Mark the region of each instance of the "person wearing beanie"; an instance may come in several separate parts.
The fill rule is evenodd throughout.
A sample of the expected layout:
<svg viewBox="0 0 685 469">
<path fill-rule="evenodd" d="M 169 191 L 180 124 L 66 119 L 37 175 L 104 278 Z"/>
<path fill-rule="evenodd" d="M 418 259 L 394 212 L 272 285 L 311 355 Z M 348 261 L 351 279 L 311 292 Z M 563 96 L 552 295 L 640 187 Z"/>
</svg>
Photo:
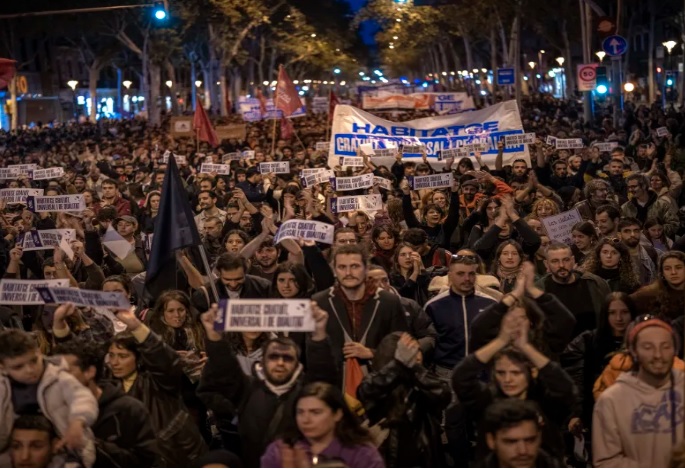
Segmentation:
<svg viewBox="0 0 685 469">
<path fill-rule="evenodd" d="M 634 362 L 632 370 L 621 374 L 616 383 L 600 396 L 594 408 L 592 442 L 594 467 L 663 467 L 668 466 L 673 449 L 683 438 L 683 372 L 675 369 L 673 365 L 678 346 L 678 339 L 671 326 L 667 323 L 650 315 L 637 317 L 626 333 L 626 344 Z"/>
</svg>

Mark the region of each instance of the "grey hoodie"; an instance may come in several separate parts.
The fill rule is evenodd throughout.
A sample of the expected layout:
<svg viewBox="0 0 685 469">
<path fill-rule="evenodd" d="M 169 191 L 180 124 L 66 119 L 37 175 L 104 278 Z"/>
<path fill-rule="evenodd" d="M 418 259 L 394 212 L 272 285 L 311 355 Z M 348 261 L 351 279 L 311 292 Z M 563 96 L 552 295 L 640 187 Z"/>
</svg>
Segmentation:
<svg viewBox="0 0 685 469">
<path fill-rule="evenodd" d="M 634 373 L 626 372 L 621 374 L 614 385 L 608 388 L 599 398 L 594 408 L 592 440 L 593 452 L 593 462 L 595 467 L 669 467 L 674 444 L 681 442 L 683 438 L 683 388 L 684 376 L 682 371 L 674 370 L 674 384 L 669 383 L 657 389 L 638 379 Z M 672 410 L 676 409 L 675 418 L 672 420 Z"/>
</svg>

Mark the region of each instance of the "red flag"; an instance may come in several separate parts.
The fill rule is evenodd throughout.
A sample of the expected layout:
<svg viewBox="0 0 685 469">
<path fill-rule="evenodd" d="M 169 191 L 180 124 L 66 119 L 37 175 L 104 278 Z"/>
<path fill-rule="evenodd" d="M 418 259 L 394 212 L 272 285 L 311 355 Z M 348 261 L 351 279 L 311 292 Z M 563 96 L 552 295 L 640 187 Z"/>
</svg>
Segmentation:
<svg viewBox="0 0 685 469">
<path fill-rule="evenodd" d="M 333 91 L 334 90 L 331 90 L 329 96 L 329 120 L 330 122 L 333 118 L 335 107 L 340 103 L 337 97 Z"/>
<path fill-rule="evenodd" d="M 212 126 L 208 116 L 202 105 L 198 102 L 195 112 L 193 122 L 193 128 L 196 130 L 198 139 L 209 143 L 213 147 L 217 147 L 219 144 L 218 138 L 215 131 Z"/>
<path fill-rule="evenodd" d="M 262 116 L 262 117 L 266 115 L 267 111 L 267 101 L 261 90 L 261 88 L 257 88 L 256 94 L 255 97 L 259 100 L 260 106 L 260 112 Z"/>
<path fill-rule="evenodd" d="M 16 72 L 16 60 L 6 59 L 0 58 L 0 89 L 3 89 L 8 86 L 11 81 L 14 77 Z"/>
<path fill-rule="evenodd" d="M 276 109 L 283 111 L 285 117 L 289 117 L 296 111 L 303 106 L 298 93 L 294 85 L 287 74 L 283 66 L 280 66 L 278 80 L 276 90 L 275 105 Z"/>
<path fill-rule="evenodd" d="M 281 119 L 281 138 L 284 139 L 289 139 L 293 137 L 294 133 L 294 129 L 292 124 L 289 119 L 288 119 L 284 117 L 282 118 Z"/>
</svg>

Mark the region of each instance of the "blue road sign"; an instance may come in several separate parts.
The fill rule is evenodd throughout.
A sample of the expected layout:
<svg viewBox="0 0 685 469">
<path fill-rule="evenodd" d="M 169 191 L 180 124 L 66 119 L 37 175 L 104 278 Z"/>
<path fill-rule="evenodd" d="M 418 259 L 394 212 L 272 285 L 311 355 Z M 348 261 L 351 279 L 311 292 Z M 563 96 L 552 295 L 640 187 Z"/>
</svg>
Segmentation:
<svg viewBox="0 0 685 469">
<path fill-rule="evenodd" d="M 621 36 L 617 35 L 609 36 L 603 40 L 602 45 L 603 50 L 610 56 L 618 56 L 622 55 L 626 52 L 628 45 L 626 39 Z"/>
<path fill-rule="evenodd" d="M 497 71 L 497 85 L 511 85 L 515 84 L 515 74 L 513 68 L 499 68 Z"/>
</svg>

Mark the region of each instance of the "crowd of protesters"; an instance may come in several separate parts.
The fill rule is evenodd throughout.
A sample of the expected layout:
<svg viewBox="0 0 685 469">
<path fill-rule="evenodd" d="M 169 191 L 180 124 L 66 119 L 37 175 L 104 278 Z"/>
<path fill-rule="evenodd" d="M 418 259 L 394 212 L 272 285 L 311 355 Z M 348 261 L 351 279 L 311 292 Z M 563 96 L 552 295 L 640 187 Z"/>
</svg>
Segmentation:
<svg viewBox="0 0 685 469">
<path fill-rule="evenodd" d="M 609 118 L 583 124 L 579 103 L 537 95 L 520 106 L 524 131 L 537 133 L 537 143 L 529 145 L 530 159 L 507 161 L 502 140 L 494 164 L 485 165 L 480 154 L 439 165 L 404 160 L 401 149 L 389 168 L 364 157 L 364 167 L 332 168 L 338 177 L 369 173 L 390 181 L 391 190 L 381 184 L 344 195 L 381 194 L 382 210 L 335 213 L 330 200 L 337 195 L 328 182 L 303 187 L 302 169 L 326 167 L 329 154 L 315 150 L 329 124 L 325 114 L 293 119 L 298 138 L 272 140 L 271 121 L 249 123 L 245 140 L 225 140 L 216 149 L 138 120 L 41 126 L 0 134 L 0 169 L 16 163 L 65 168 L 61 178 L 33 182 L 27 175 L 3 182 L 2 188 L 43 188 L 45 195 L 83 194 L 88 208 L 79 212 L 31 212 L 25 204 L 0 200 L 0 271 L 5 279 L 66 279 L 71 287 L 124 293 L 132 308 L 108 312 L 72 304 L 0 305 L 0 467 L 664 467 L 685 465 L 683 350 L 685 291 L 685 195 L 681 185 L 685 163 L 685 113 L 628 104 L 616 128 Z M 165 273 L 173 287 L 151 295 L 145 281 L 152 238 L 168 234 L 154 231 L 168 171 L 163 154 L 186 156 L 179 168 L 210 268 L 206 270 L 195 247 L 176 252 L 177 270 Z M 311 299 L 314 332 L 285 334 L 276 331 L 216 332 L 218 310 L 212 291 L 221 299 Z M 294 218 L 334 224 L 333 245 L 303 239 L 274 242 L 279 225 Z M 61 248 L 23 250 L 24 240 L 33 230 L 75 229 L 69 253 Z M 567 245 L 548 232 L 544 219 L 576 208 L 580 216 Z M 450 188 L 412 190 L 406 177 L 452 171 L 454 181 Z M 200 172 L 202 162 L 221 163 L 224 153 L 254 151 L 231 165 L 230 176 Z M 132 246 L 122 259 L 102 239 L 113 230 Z M 289 161 L 291 174 L 261 174 L 259 162 Z M 547 144 L 547 137 L 583 139 L 584 148 L 566 150 Z M 599 151 L 593 143 L 616 142 L 610 152 Z M 404 113 L 393 120 L 409 120 L 418 113 Z"/>
</svg>

